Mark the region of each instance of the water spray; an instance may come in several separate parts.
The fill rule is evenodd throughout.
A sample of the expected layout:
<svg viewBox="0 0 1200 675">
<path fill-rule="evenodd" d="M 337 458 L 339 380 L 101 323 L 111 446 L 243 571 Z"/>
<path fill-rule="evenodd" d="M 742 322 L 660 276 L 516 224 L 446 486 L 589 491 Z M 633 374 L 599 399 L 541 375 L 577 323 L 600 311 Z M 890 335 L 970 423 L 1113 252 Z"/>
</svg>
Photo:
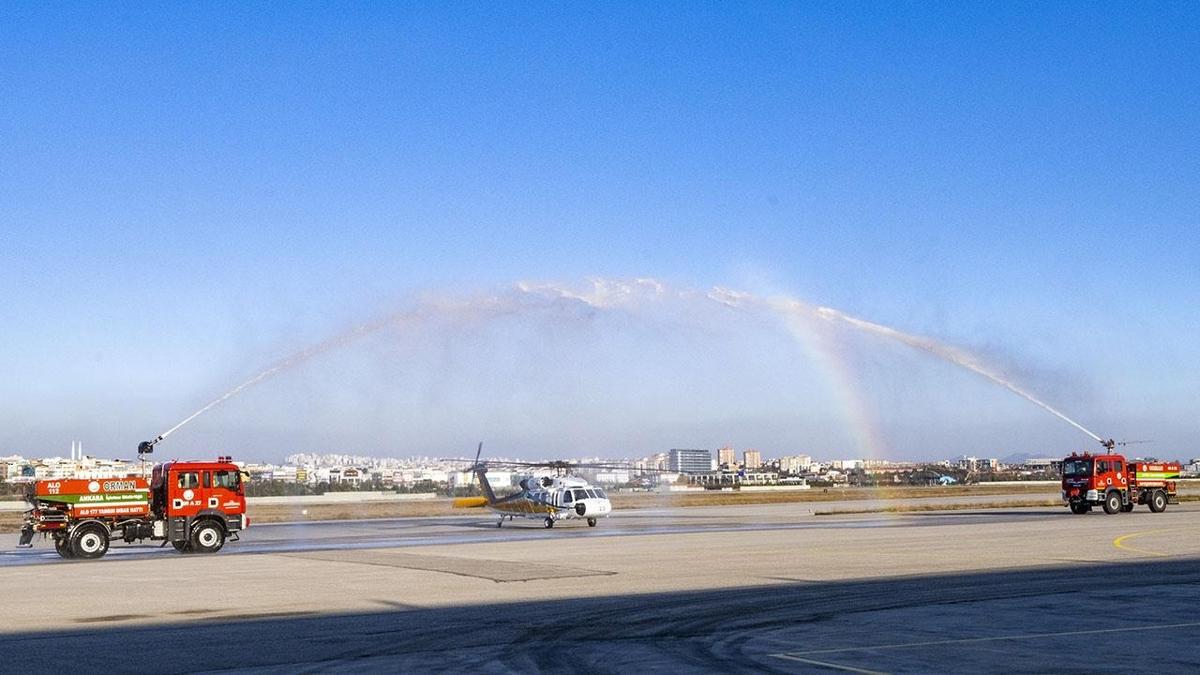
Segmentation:
<svg viewBox="0 0 1200 675">
<path fill-rule="evenodd" d="M 156 437 L 152 440 L 139 443 L 137 452 L 141 455 L 152 453 L 155 445 L 202 414 L 251 387 L 280 372 L 298 365 L 318 355 L 349 343 L 394 324 L 415 318 L 413 313 L 401 313 L 388 316 L 371 323 L 358 325 L 349 330 L 304 349 L 289 356 L 262 371 L 218 397 Z"/>
<path fill-rule="evenodd" d="M 1078 429 L 1100 443 L 1105 445 L 1105 440 L 1061 412 L 985 366 L 975 356 L 957 348 L 942 344 L 929 338 L 909 334 L 878 324 L 847 315 L 840 311 L 825 307 L 819 307 L 816 311 L 819 316 L 827 320 L 839 320 L 866 332 L 898 341 L 909 346 L 929 353 L 980 375 L 1031 402 Z"/>
<path fill-rule="evenodd" d="M 1044 409 L 1051 414 L 1081 431 L 1107 448 L 1112 448 L 1113 441 L 1104 439 L 1018 385 L 1005 378 L 987 366 L 976 356 L 959 348 L 943 344 L 931 338 L 910 334 L 879 324 L 858 318 L 832 308 L 809 305 L 793 298 L 785 298 L 763 301 L 749 294 L 718 287 L 707 295 L 712 300 L 729 307 L 738 307 L 748 304 L 768 307 L 787 315 L 812 316 L 828 321 L 839 321 L 867 333 L 897 341 L 908 346 L 925 352 L 975 373 Z"/>
<path fill-rule="evenodd" d="M 557 302 L 574 302 L 599 311 L 626 309 L 666 299 L 686 300 L 705 299 L 729 308 L 767 309 L 775 313 L 842 323 L 864 332 L 896 341 L 935 356 L 979 375 L 1036 405 L 1111 449 L 1115 442 L 1105 440 L 1066 415 L 991 369 L 973 354 L 926 337 L 911 334 L 849 315 L 836 309 L 811 305 L 792 298 L 762 299 L 749 293 L 720 287 L 705 292 L 670 290 L 655 279 L 636 279 L 632 281 L 592 279 L 590 288 L 582 291 L 561 285 L 520 282 L 507 294 L 470 297 L 424 303 L 412 311 L 393 314 L 352 328 L 282 359 L 213 400 L 151 440 L 138 444 L 138 456 L 152 453 L 154 446 L 204 413 L 269 378 L 327 352 L 344 346 L 391 326 L 436 317 L 444 317 L 459 314 L 469 318 L 493 318 L 530 309 L 529 300 L 541 301 L 536 308 L 545 309 Z"/>
<path fill-rule="evenodd" d="M 464 314 L 471 316 L 486 314 L 497 316 L 514 311 L 513 302 L 494 296 L 482 296 L 473 298 L 444 301 L 427 301 L 412 311 L 391 314 L 366 324 L 361 324 L 297 352 L 277 362 L 213 400 L 153 439 L 139 443 L 138 450 L 139 456 L 152 453 L 154 446 L 179 429 L 206 412 L 252 387 L 273 376 L 302 364 L 317 356 L 347 345 L 386 328 L 405 323 L 416 322 L 434 315 L 445 316 Z"/>
</svg>

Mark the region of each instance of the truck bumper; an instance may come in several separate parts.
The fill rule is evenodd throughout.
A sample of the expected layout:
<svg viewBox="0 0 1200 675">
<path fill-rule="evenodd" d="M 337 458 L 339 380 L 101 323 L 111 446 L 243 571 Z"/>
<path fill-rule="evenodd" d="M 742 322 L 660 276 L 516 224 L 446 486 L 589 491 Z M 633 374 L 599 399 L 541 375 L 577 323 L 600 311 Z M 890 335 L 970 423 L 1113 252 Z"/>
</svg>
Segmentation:
<svg viewBox="0 0 1200 675">
<path fill-rule="evenodd" d="M 1075 490 L 1070 491 L 1070 493 L 1066 490 L 1062 490 L 1061 494 L 1064 505 L 1070 506 L 1072 503 L 1099 504 L 1103 502 L 1103 495 L 1096 490 L 1089 490 L 1085 493 L 1081 493 Z"/>
</svg>

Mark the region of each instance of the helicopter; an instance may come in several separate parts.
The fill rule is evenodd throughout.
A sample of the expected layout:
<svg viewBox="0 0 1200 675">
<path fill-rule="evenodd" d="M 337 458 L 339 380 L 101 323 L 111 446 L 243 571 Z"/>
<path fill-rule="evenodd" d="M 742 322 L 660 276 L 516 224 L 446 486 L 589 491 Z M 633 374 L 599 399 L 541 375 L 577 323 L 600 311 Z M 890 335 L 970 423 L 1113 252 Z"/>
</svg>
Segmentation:
<svg viewBox="0 0 1200 675">
<path fill-rule="evenodd" d="M 570 473 L 576 469 L 632 469 L 626 465 L 561 461 L 539 462 L 481 462 L 482 443 L 480 443 L 473 463 L 469 469 L 480 483 L 483 496 L 454 499 L 453 508 L 487 508 L 498 515 L 497 527 L 501 527 L 506 520 L 511 521 L 515 518 L 540 519 L 547 530 L 561 520 L 584 520 L 589 527 L 596 527 L 599 518 L 607 517 L 614 511 L 610 500 L 604 489 Z M 552 469 L 556 471 L 554 476 L 530 476 L 519 481 L 520 491 L 504 496 L 497 496 L 487 478 L 488 466 Z"/>
</svg>

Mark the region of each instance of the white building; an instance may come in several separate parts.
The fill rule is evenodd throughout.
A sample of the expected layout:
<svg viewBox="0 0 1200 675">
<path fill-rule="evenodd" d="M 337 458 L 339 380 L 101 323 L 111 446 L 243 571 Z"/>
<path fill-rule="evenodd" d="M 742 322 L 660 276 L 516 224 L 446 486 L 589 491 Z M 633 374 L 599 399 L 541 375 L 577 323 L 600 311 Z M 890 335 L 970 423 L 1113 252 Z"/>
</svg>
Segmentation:
<svg viewBox="0 0 1200 675">
<path fill-rule="evenodd" d="M 510 471 L 488 470 L 486 474 L 490 485 L 495 489 L 506 488 L 513 486 L 514 477 L 514 473 Z M 476 479 L 474 473 L 470 471 L 453 471 L 448 473 L 448 478 L 447 482 L 450 488 L 459 488 L 468 487 L 476 483 Z"/>
<path fill-rule="evenodd" d="M 595 479 L 597 483 L 614 485 L 627 483 L 630 481 L 631 473 L 629 470 L 613 470 L 609 471 L 600 471 L 595 474 Z"/>
<path fill-rule="evenodd" d="M 786 456 L 779 459 L 779 468 L 781 472 L 796 475 L 802 474 L 809 471 L 812 467 L 813 463 L 811 457 L 807 455 L 798 455 L 794 456 Z"/>
<path fill-rule="evenodd" d="M 435 469 L 424 469 L 417 472 L 415 476 L 415 481 L 420 482 L 427 481 L 435 483 L 448 483 L 450 471 Z"/>
</svg>

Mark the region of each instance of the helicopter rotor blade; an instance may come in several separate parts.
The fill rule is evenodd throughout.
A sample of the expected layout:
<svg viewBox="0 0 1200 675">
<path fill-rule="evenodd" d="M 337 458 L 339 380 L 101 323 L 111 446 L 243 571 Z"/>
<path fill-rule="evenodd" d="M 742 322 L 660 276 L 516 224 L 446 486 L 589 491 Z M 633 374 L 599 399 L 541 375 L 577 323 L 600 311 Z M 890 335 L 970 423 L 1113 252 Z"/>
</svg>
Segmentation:
<svg viewBox="0 0 1200 675">
<path fill-rule="evenodd" d="M 687 472 L 649 467 L 640 468 L 629 464 L 614 464 L 583 462 L 531 462 L 509 461 L 488 462 L 492 466 L 534 468 L 561 469 L 601 469 L 649 473 L 687 473 Z"/>
</svg>

